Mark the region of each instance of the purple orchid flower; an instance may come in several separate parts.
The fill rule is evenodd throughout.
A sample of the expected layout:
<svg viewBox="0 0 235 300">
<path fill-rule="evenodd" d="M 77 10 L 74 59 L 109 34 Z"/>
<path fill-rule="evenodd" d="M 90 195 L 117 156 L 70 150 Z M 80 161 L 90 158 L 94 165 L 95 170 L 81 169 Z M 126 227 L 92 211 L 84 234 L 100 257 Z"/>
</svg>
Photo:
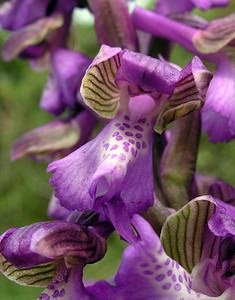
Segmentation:
<svg viewBox="0 0 235 300">
<path fill-rule="evenodd" d="M 86 228 L 88 224 L 79 221 L 75 224 L 67 221 L 56 221 L 36 223 L 31 225 L 20 228 L 14 228 L 9 230 L 2 235 L 0 241 L 0 269 L 2 273 L 10 279 L 20 284 L 31 286 L 48 287 L 41 294 L 38 299 L 43 300 L 53 299 L 58 297 L 65 300 L 86 299 L 91 299 L 84 297 L 85 289 L 81 280 L 84 266 L 89 263 L 93 263 L 101 259 L 104 255 L 106 251 L 106 239 L 100 235 L 102 232 L 101 227 L 97 230 L 93 227 Z"/>
<path fill-rule="evenodd" d="M 48 170 L 53 173 L 51 183 L 55 189 L 55 195 L 65 208 L 82 210 L 93 209 L 110 218 L 115 227 L 123 227 L 124 219 L 128 219 L 132 214 L 148 208 L 153 202 L 152 146 L 152 135 L 155 122 L 161 130 L 168 123 L 175 119 L 183 116 L 200 107 L 211 76 L 201 63 L 198 58 L 194 58 L 190 64 L 180 71 L 167 63 L 147 56 L 118 48 L 111 48 L 104 45 L 87 71 L 83 81 L 81 90 L 85 103 L 102 117 L 113 118 L 96 138 L 63 159 L 54 162 L 49 165 Z M 119 228 L 121 235 L 125 235 L 126 231 Z M 140 178 L 145 178 L 144 182 Z"/>
<path fill-rule="evenodd" d="M 233 54 L 234 29 L 234 14 L 227 17 L 209 22 L 204 29 L 199 30 L 157 14 L 140 8 L 136 8 L 133 14 L 133 21 L 137 28 L 151 33 L 157 36 L 169 39 L 180 44 L 200 57 L 208 60 L 217 66 L 217 70 L 209 86 L 206 98 L 206 102 L 202 111 L 202 126 L 209 136 L 210 140 L 214 142 L 223 141 L 229 141 L 235 137 L 234 118 L 234 90 L 235 80 L 234 82 L 235 71 L 234 64 L 231 58 Z"/>
<path fill-rule="evenodd" d="M 79 0 L 72 0 L 66 1 L 60 0 L 56 1 L 52 0 L 43 0 L 38 3 L 38 1 L 32 0 L 16 0 L 14 1 L 10 1 L 3 6 L 0 11 L 0 26 L 5 29 L 13 32 L 3 48 L 3 56 L 5 60 L 9 60 L 19 55 L 23 58 L 27 58 L 35 60 L 43 57 L 46 58 L 48 52 L 52 52 L 56 49 L 66 47 L 67 40 L 73 9 L 79 5 Z"/>
<path fill-rule="evenodd" d="M 178 13 L 182 13 L 190 11 L 195 8 L 198 8 L 203 10 L 207 10 L 214 7 L 221 7 L 226 6 L 228 5 L 230 1 L 228 0 L 180 0 L 176 1 L 164 0 L 159 0 L 156 5 L 156 9 L 157 13 L 164 15 L 170 15 Z"/>
</svg>

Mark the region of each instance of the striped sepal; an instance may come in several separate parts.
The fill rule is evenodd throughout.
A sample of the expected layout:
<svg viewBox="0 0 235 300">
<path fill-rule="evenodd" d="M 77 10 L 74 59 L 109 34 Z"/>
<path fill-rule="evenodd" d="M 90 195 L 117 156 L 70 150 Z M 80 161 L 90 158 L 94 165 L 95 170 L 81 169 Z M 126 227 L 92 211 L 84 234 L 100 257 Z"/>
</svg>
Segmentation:
<svg viewBox="0 0 235 300">
<path fill-rule="evenodd" d="M 12 34 L 5 44 L 3 48 L 3 56 L 6 61 L 10 60 L 15 57 L 19 55 L 24 49 L 30 46 L 38 44 L 44 40 L 50 33 L 59 28 L 63 25 L 63 18 L 61 14 L 57 14 L 52 16 L 41 19 L 35 22 Z"/>
<path fill-rule="evenodd" d="M 20 268 L 22 269 L 17 268 L 8 261 L 1 255 L 0 256 L 0 271 L 9 279 L 21 285 L 40 287 L 46 287 L 52 280 L 55 275 L 55 266 L 51 263 L 43 264 L 39 265 L 29 268 Z"/>
<path fill-rule="evenodd" d="M 112 56 L 109 55 L 106 59 L 99 60 L 99 58 L 102 54 L 103 49 L 102 48 L 96 59 L 98 62 L 94 62 L 88 69 L 83 79 L 81 87 L 81 93 L 83 97 L 86 104 L 93 110 L 102 117 L 111 119 L 115 116 L 119 108 L 119 104 L 120 92 L 115 82 L 116 74 L 120 65 L 120 55 L 118 51 Z"/>
<path fill-rule="evenodd" d="M 204 196 L 193 200 L 190 202 L 176 213 L 168 217 L 162 229 L 161 236 L 161 240 L 167 254 L 172 258 L 181 264 L 187 271 L 191 272 L 193 268 L 200 260 L 202 250 L 204 235 L 207 223 L 212 214 L 214 210 L 214 204 L 204 197 Z"/>
<path fill-rule="evenodd" d="M 226 46 L 234 39 L 235 39 L 235 14 L 232 14 L 228 16 L 223 18 L 212 21 L 208 27 L 206 29 L 198 31 L 194 36 L 193 38 L 193 42 L 196 49 L 203 53 L 215 53 L 217 52 Z"/>
<path fill-rule="evenodd" d="M 158 133 L 162 133 L 166 126 L 168 124 L 172 122 L 177 119 L 181 118 L 194 111 L 202 106 L 203 102 L 199 93 L 197 86 L 196 86 L 193 74 L 191 73 L 178 82 L 175 88 L 172 96 L 165 104 L 161 112 L 158 117 L 155 129 Z"/>
</svg>

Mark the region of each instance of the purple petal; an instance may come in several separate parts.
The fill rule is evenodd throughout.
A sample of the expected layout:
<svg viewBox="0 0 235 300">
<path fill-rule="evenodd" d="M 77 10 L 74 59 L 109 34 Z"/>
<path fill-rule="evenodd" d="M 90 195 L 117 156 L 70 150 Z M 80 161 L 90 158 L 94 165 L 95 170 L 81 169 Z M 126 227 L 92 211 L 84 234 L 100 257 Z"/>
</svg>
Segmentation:
<svg viewBox="0 0 235 300">
<path fill-rule="evenodd" d="M 230 205 L 235 206 L 235 189 L 230 185 L 222 181 L 216 180 L 214 180 L 214 182 L 210 184 L 208 193 L 214 197 L 223 201 L 224 202 L 228 203 L 226 204 L 232 204 Z"/>
<path fill-rule="evenodd" d="M 206 132 L 212 142 L 227 142 L 235 137 L 235 101 L 234 103 L 235 95 L 235 68 L 232 62 L 224 58 L 220 63 L 216 72 L 209 86 L 206 98 L 205 104 L 202 110 L 202 122 L 203 128 Z"/>
<path fill-rule="evenodd" d="M 78 52 L 73 51 L 64 49 L 58 49 L 52 56 L 52 71 L 58 87 L 62 96 L 63 101 L 65 106 L 72 108 L 77 104 L 77 92 L 80 90 L 81 82 L 86 70 L 91 62 L 91 59 L 83 55 Z"/>
<path fill-rule="evenodd" d="M 63 220 L 67 218 L 71 211 L 60 205 L 59 199 L 55 197 L 54 194 L 53 194 L 50 201 L 48 209 L 48 216 L 54 219 L 61 220 L 59 219 Z"/>
<path fill-rule="evenodd" d="M 5 44 L 3 48 L 3 58 L 7 61 L 17 56 L 18 55 L 29 46 L 35 45 L 41 42 L 53 31 L 59 28 L 63 25 L 63 19 L 61 15 L 57 14 L 52 16 L 43 18 L 32 24 L 26 26 L 18 31 L 14 32 L 10 37 Z"/>
<path fill-rule="evenodd" d="M 25 267 L 32 267 L 32 266 L 48 262 L 65 256 L 69 258 L 71 256 L 76 257 L 76 260 L 85 263 L 91 263 L 101 258 L 104 254 L 106 249 L 105 242 L 102 238 L 95 235 L 85 228 L 81 228 L 80 226 L 64 221 L 53 221 L 51 222 L 45 222 L 37 223 L 27 226 L 21 228 L 17 228 L 9 234 L 5 234 L 1 242 L 1 252 L 4 257 L 18 268 Z"/>
<path fill-rule="evenodd" d="M 16 0 L 14 1 L 7 1 L 11 3 L 9 3 L 5 4 L 5 7 L 1 8 L 0 13 L 0 23 L 3 28 L 7 30 L 16 30 L 20 29 L 24 26 L 37 20 L 40 18 L 44 17 L 46 15 L 46 11 L 50 0 L 43 0 L 39 1 L 31 0 Z"/>
</svg>

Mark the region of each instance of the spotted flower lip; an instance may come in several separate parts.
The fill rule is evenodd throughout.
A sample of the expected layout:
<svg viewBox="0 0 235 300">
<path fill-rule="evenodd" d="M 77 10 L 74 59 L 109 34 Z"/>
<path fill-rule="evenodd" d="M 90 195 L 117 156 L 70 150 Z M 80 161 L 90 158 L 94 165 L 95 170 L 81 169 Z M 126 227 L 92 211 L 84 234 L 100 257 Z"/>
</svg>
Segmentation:
<svg viewBox="0 0 235 300">
<path fill-rule="evenodd" d="M 114 223 L 114 227 L 124 228 L 117 216 L 117 206 L 120 213 L 126 221 L 133 214 L 150 207 L 153 201 L 152 146 L 152 139 L 153 127 L 156 120 L 162 129 L 168 123 L 177 118 L 181 117 L 202 105 L 202 99 L 211 76 L 201 63 L 196 57 L 192 62 L 181 71 L 164 62 L 139 54 L 118 48 L 103 46 L 97 56 L 88 69 L 82 83 L 81 92 L 85 103 L 100 116 L 112 119 L 96 138 L 61 160 L 49 164 L 48 171 L 53 173 L 51 183 L 55 191 L 55 195 L 64 207 L 77 210 L 94 209 L 103 214 Z M 140 178 L 145 178 L 144 183 Z M 121 235 L 125 235 L 124 230 Z"/>
<path fill-rule="evenodd" d="M 235 291 L 231 287 L 218 297 L 212 297 L 205 294 L 196 292 L 193 288 L 193 284 L 196 279 L 191 276 L 185 269 L 174 260 L 169 257 L 165 252 L 158 237 L 149 224 L 136 214 L 133 218 L 133 225 L 138 233 L 138 241 L 130 245 L 125 249 L 119 269 L 114 278 L 114 283 L 111 284 L 105 281 L 100 281 L 86 288 L 92 294 L 96 295 L 97 300 L 105 299 L 104 294 L 106 295 L 106 299 L 115 299 L 129 300 L 162 299 L 162 300 L 169 299 L 183 299 L 188 300 L 201 299 L 205 300 L 214 299 L 224 299 L 229 300 Z"/>
</svg>

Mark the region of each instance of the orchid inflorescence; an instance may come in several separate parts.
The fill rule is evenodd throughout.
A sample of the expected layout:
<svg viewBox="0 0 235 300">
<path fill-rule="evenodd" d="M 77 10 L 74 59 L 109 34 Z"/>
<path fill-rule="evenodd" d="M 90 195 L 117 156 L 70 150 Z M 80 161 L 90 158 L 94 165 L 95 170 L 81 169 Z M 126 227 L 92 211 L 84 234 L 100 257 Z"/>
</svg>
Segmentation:
<svg viewBox="0 0 235 300">
<path fill-rule="evenodd" d="M 0 236 L 0 270 L 5 276 L 19 284 L 44 288 L 38 299 L 43 300 L 61 299 L 72 300 L 154 300 L 235 299 L 235 189 L 219 179 L 201 175 L 195 171 L 202 129 L 212 142 L 227 142 L 235 138 L 235 68 L 234 64 L 235 24 L 235 14 L 207 22 L 193 13 L 194 7 L 202 10 L 229 5 L 229 0 L 157 0 L 152 10 L 138 6 L 135 1 L 115 0 L 13 0 L 2 2 L 0 9 L 0 26 L 11 33 L 3 46 L 2 54 L 5 61 L 17 57 L 29 60 L 34 70 L 49 69 L 49 76 L 40 104 L 41 109 L 55 116 L 55 120 L 25 134 L 14 143 L 11 154 L 13 161 L 26 156 L 36 160 L 49 162 L 48 171 L 52 173 L 50 183 L 54 189 L 48 208 L 48 215 L 52 220 L 9 229 Z M 116 275 L 111 279 L 89 282 L 82 279 L 85 266 L 101 260 L 106 254 L 108 239 L 114 230 L 127 243 Z M 75 11 L 85 11 L 92 16 L 100 49 L 94 57 L 76 51 L 70 42 Z M 170 62 L 170 54 L 174 43 L 181 45 L 196 56 L 182 68 Z M 215 65 L 214 75 L 204 66 L 202 59 Z"/>
</svg>

